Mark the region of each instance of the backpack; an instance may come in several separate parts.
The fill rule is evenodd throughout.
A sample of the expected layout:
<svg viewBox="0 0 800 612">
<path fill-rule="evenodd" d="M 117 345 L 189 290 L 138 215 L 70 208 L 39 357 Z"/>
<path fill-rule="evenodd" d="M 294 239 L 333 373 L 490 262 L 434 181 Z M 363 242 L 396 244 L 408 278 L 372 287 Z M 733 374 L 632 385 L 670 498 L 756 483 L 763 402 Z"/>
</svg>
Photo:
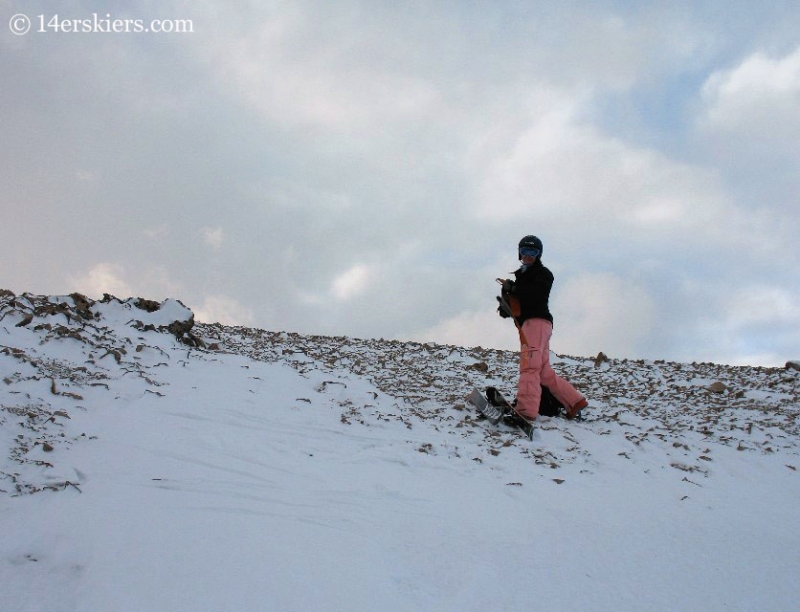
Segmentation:
<svg viewBox="0 0 800 612">
<path fill-rule="evenodd" d="M 543 386 L 541 388 L 541 397 L 539 410 L 539 414 L 543 416 L 554 417 L 560 415 L 561 411 L 564 407 L 553 395 L 547 387 Z"/>
</svg>

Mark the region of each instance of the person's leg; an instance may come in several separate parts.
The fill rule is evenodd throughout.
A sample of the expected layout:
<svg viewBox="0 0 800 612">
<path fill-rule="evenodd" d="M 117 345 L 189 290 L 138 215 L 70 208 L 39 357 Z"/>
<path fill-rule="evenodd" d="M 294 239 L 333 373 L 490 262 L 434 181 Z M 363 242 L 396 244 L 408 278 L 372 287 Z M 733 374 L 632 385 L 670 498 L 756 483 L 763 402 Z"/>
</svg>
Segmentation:
<svg viewBox="0 0 800 612">
<path fill-rule="evenodd" d="M 543 346 L 541 367 L 539 374 L 539 378 L 541 385 L 547 387 L 556 398 L 567 410 L 568 416 L 572 418 L 577 415 L 578 411 L 587 405 L 586 401 L 583 395 L 572 386 L 568 381 L 557 375 L 550 364 L 549 353 L 549 344 L 552 333 L 552 326 L 550 326 Z"/>
<path fill-rule="evenodd" d="M 517 394 L 517 411 L 527 418 L 534 419 L 538 416 L 541 397 L 541 374 L 543 363 L 543 357 L 546 353 L 550 334 L 552 329 L 548 321 L 541 319 L 529 319 L 523 323 L 520 333 L 521 344 L 520 359 L 520 373 Z"/>
<path fill-rule="evenodd" d="M 578 404 L 585 399 L 582 394 L 578 391 L 567 381 L 555 373 L 550 364 L 549 359 L 549 346 L 544 354 L 544 358 L 540 374 L 540 381 L 542 385 L 548 388 L 556 399 L 569 410 L 572 407 Z"/>
<path fill-rule="evenodd" d="M 538 416 L 541 397 L 541 385 L 545 385 L 567 410 L 568 416 L 575 417 L 579 410 L 587 405 L 584 396 L 567 381 L 555 373 L 550 363 L 549 354 L 549 345 L 552 334 L 552 323 L 543 319 L 529 319 L 524 323 L 520 332 L 521 343 L 520 366 L 520 377 L 518 385 L 517 410 L 525 416 L 532 419 Z"/>
</svg>

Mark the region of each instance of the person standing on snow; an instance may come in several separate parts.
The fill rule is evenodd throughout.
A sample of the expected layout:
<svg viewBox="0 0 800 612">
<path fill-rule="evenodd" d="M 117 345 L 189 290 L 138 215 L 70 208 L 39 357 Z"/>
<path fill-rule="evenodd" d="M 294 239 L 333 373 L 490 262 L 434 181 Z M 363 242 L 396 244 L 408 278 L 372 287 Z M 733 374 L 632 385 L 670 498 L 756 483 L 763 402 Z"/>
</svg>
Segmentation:
<svg viewBox="0 0 800 612">
<path fill-rule="evenodd" d="M 541 397 L 541 385 L 547 387 L 553 395 L 566 409 L 567 419 L 575 419 L 588 404 L 583 395 L 564 379 L 558 376 L 551 367 L 549 355 L 549 345 L 553 327 L 553 318 L 549 310 L 549 296 L 554 280 L 553 273 L 540 262 L 544 246 L 537 236 L 530 235 L 523 237 L 518 246 L 518 256 L 522 266 L 514 273 L 516 281 L 504 281 L 503 296 L 511 307 L 511 313 L 519 330 L 521 344 L 519 377 L 516 410 L 528 419 L 534 419 L 538 416 Z M 501 310 L 501 316 L 511 316 Z"/>
</svg>

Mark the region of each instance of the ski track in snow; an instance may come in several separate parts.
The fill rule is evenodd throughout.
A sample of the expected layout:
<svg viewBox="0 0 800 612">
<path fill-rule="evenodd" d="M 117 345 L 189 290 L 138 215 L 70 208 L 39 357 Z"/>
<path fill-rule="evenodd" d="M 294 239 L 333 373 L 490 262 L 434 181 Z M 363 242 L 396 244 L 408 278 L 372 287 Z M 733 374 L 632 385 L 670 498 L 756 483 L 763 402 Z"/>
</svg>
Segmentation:
<svg viewBox="0 0 800 612">
<path fill-rule="evenodd" d="M 208 324 L 183 325 L 192 315 L 177 301 L 116 300 L 90 301 L 79 295 L 48 297 L 0 292 L 0 585 L 0 610 L 486 610 L 572 609 L 589 610 L 787 610 L 798 602 L 798 424 L 800 376 L 792 370 L 553 356 L 553 366 L 591 400 L 584 421 L 539 418 L 532 443 L 513 430 L 479 421 L 464 401 L 471 388 L 494 385 L 512 396 L 518 370 L 515 353 L 428 344 L 311 336 Z"/>
</svg>

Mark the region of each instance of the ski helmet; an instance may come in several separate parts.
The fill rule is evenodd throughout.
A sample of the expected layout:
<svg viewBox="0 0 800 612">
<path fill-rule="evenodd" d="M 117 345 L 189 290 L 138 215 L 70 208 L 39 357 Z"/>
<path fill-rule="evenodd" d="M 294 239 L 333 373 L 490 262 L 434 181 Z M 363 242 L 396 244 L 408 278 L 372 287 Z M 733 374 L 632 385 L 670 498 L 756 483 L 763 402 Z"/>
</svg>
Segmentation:
<svg viewBox="0 0 800 612">
<path fill-rule="evenodd" d="M 541 240 L 537 237 L 533 235 L 529 235 L 522 238 L 519 243 L 518 248 L 518 253 L 520 260 L 522 256 L 521 252 L 523 248 L 530 249 L 534 249 L 538 251 L 538 256 L 541 257 L 543 250 L 543 244 Z"/>
</svg>

